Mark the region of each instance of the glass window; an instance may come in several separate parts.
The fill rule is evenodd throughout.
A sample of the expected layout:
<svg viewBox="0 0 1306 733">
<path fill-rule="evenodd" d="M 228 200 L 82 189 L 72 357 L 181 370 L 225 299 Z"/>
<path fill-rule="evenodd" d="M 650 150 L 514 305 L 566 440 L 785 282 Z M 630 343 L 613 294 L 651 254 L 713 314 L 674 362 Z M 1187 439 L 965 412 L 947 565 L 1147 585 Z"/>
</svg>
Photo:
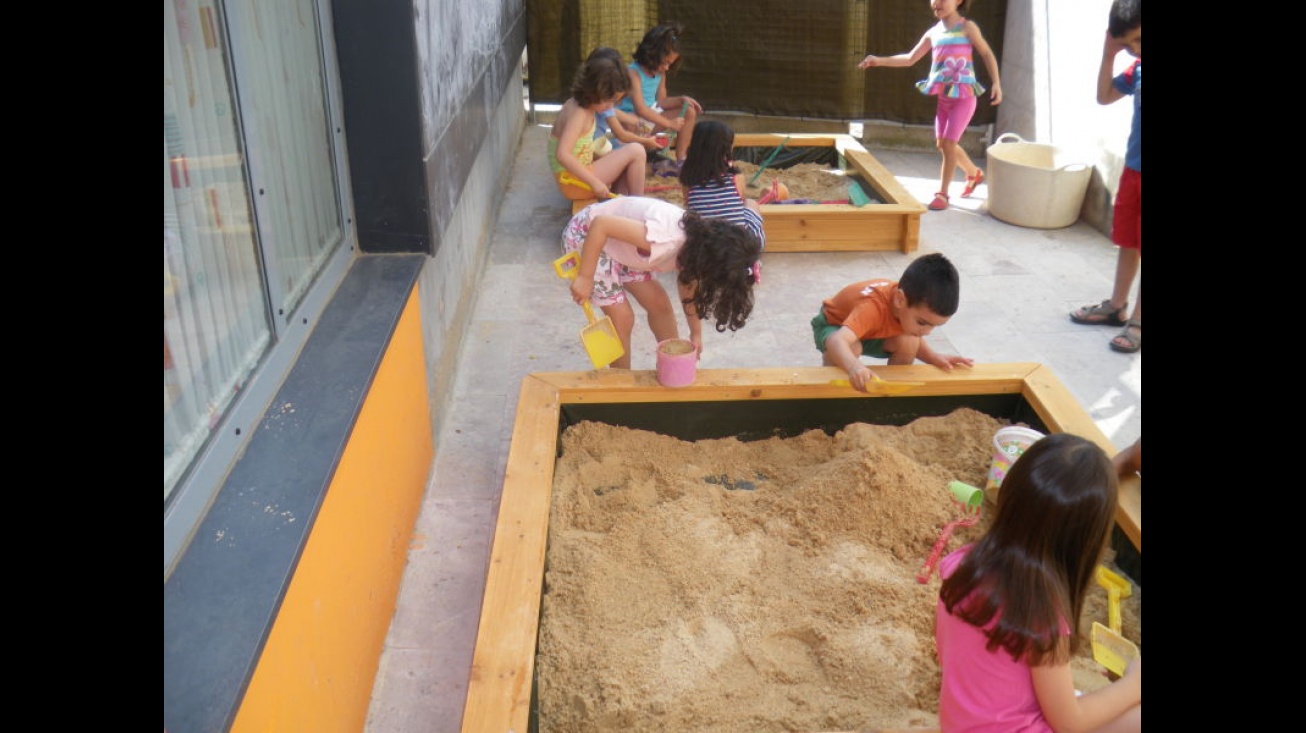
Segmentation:
<svg viewBox="0 0 1306 733">
<path fill-rule="evenodd" d="M 166 501 L 270 343 L 271 329 L 250 206 L 250 198 L 225 51 L 217 15 L 212 5 L 165 1 L 164 152 L 164 497 Z"/>
<path fill-rule="evenodd" d="M 164 445 L 165 569 L 169 553 L 169 513 L 178 502 L 194 506 L 183 514 L 194 523 L 218 488 L 218 479 L 206 478 L 212 485 L 192 492 L 197 466 L 230 439 L 221 429 L 237 412 L 262 410 L 270 396 L 268 372 L 290 368 L 294 344 L 309 328 L 329 289 L 327 273 L 342 273 L 353 237 L 343 145 L 329 8 L 325 0 L 290 0 L 274 3 L 226 3 L 221 0 L 165 0 L 164 127 Z"/>
</svg>

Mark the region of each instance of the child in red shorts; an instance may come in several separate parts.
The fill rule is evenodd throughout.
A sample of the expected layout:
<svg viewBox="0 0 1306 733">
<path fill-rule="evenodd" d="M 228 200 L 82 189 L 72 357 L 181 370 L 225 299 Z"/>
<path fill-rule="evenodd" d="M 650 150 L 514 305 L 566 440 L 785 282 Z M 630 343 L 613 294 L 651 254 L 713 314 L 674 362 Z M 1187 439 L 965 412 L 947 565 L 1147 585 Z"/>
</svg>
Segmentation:
<svg viewBox="0 0 1306 733">
<path fill-rule="evenodd" d="M 1108 344 L 1114 351 L 1133 354 L 1141 349 L 1141 277 L 1138 273 L 1141 263 L 1141 0 L 1116 0 L 1112 4 L 1099 72 L 1097 99 L 1099 104 L 1110 104 L 1128 95 L 1134 98 L 1134 110 L 1123 170 L 1115 200 L 1111 240 L 1120 247 L 1112 296 L 1098 304 L 1081 307 L 1069 315 L 1075 323 L 1124 327 Z M 1124 72 L 1113 76 L 1114 59 L 1122 49 L 1137 58 Z M 1127 317 L 1129 292 L 1136 274 L 1140 281 L 1133 311 Z"/>
</svg>

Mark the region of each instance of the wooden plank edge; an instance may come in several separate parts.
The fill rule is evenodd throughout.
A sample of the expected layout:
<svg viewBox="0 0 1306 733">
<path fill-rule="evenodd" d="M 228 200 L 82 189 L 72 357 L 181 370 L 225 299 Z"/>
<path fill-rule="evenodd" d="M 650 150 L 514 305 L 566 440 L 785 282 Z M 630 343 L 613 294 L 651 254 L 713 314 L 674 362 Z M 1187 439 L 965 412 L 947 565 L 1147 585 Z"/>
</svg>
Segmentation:
<svg viewBox="0 0 1306 733">
<path fill-rule="evenodd" d="M 774 147 L 784 141 L 786 147 L 836 147 L 839 136 L 826 133 L 737 133 L 734 140 L 734 147 Z"/>
<path fill-rule="evenodd" d="M 1049 429 L 1077 434 L 1095 442 L 1109 455 L 1114 456 L 1119 450 L 1099 429 L 1083 408 L 1049 367 L 1041 366 L 1028 376 L 1025 397 Z M 1141 554 L 1141 481 L 1136 479 L 1121 481 L 1116 522 Z"/>
<path fill-rule="evenodd" d="M 778 367 L 743 369 L 699 369 L 692 385 L 676 388 L 664 387 L 657 382 L 655 370 L 624 370 L 608 369 L 577 372 L 538 372 L 530 374 L 558 391 L 557 400 L 563 404 L 597 402 L 681 402 L 727 400 L 868 397 L 849 388 L 832 385 L 830 380 L 847 379 L 846 374 L 838 367 Z M 929 365 L 877 366 L 875 372 L 890 381 L 922 381 L 924 385 L 903 396 L 921 396 L 1022 393 L 1027 376 L 1039 367 L 1038 363 L 993 363 L 945 372 Z"/>
<path fill-rule="evenodd" d="M 785 215 L 810 219 L 814 222 L 819 221 L 820 214 L 837 214 L 841 218 L 866 218 L 867 213 L 879 216 L 902 215 L 918 215 L 927 209 L 918 204 L 894 202 L 882 203 L 873 202 L 860 207 L 850 204 L 761 204 L 759 207 L 765 220 L 769 216 L 779 217 Z"/>
<path fill-rule="evenodd" d="M 560 408 L 556 387 L 529 374 L 522 381 L 488 569 L 461 728 L 464 733 L 480 733 L 484 731 L 527 731 L 533 687 L 533 672 L 539 620 Z"/>
<path fill-rule="evenodd" d="M 914 250 L 916 247 L 898 237 L 879 241 L 847 242 L 834 242 L 826 240 L 788 239 L 768 240 L 766 253 L 807 253 L 830 252 L 862 252 L 899 251 L 906 252 Z"/>
<path fill-rule="evenodd" d="M 868 181 L 885 200 L 906 206 L 919 213 L 926 211 L 925 206 L 916 199 L 897 181 L 896 177 L 869 152 L 850 151 L 846 158 L 853 169 Z"/>
</svg>

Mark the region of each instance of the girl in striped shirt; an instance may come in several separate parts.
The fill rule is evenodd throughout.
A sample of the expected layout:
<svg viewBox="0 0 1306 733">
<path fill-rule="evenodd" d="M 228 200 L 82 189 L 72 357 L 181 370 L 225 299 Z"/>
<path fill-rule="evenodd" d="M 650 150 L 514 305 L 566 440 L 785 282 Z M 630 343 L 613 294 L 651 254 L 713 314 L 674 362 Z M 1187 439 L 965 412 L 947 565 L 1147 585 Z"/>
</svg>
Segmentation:
<svg viewBox="0 0 1306 733">
<path fill-rule="evenodd" d="M 686 208 L 706 217 L 724 219 L 745 228 L 756 238 L 759 244 L 759 251 L 765 247 L 766 238 L 759 204 L 745 196 L 743 176 L 732 160 L 734 132 L 727 124 L 717 121 L 700 121 L 694 126 L 692 140 L 679 177 L 682 186 Z M 760 259 L 753 267 L 754 281 L 760 282 Z"/>
</svg>

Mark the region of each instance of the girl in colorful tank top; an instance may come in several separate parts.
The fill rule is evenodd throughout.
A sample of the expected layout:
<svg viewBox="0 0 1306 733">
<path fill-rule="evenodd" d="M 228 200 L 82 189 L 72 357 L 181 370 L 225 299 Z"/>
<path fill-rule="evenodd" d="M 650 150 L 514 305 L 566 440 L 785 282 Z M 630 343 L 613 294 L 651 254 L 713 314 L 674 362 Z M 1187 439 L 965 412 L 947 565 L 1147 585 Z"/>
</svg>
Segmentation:
<svg viewBox="0 0 1306 733">
<path fill-rule="evenodd" d="M 642 195 L 644 191 L 646 157 L 642 147 L 626 146 L 595 159 L 594 150 L 594 136 L 597 113 L 610 109 L 629 88 L 625 70 L 610 59 L 592 56 L 578 68 L 572 87 L 572 95 L 559 110 L 548 139 L 548 159 L 552 173 L 563 195 L 569 200 L 606 199 L 619 194 Z"/>
<path fill-rule="evenodd" d="M 867 55 L 858 65 L 862 70 L 873 67 L 907 67 L 916 64 L 929 50 L 933 53 L 928 77 L 916 84 L 921 93 L 937 97 L 935 123 L 936 145 L 942 156 L 939 190 L 927 207 L 935 212 L 949 207 L 949 189 L 956 170 L 960 169 L 967 180 L 961 197 L 970 197 L 985 177 L 983 172 L 969 157 L 959 142 L 975 111 L 978 97 L 987 91 L 975 75 L 973 55 L 978 54 L 983 61 L 991 81 L 991 104 L 998 105 L 1002 98 L 998 62 L 976 23 L 959 14 L 969 7 L 971 0 L 928 0 L 932 11 L 939 22 L 928 30 L 910 51 L 892 56 Z"/>
<path fill-rule="evenodd" d="M 635 132 L 640 135 L 650 135 L 656 132 L 668 131 L 677 138 L 673 143 L 677 170 L 687 156 L 695 122 L 703 110 L 699 103 L 687 95 L 669 96 L 667 89 L 667 76 L 677 70 L 681 62 L 679 38 L 683 30 L 681 24 L 672 22 L 656 26 L 647 31 L 635 51 L 627 70 L 630 81 L 630 92 L 618 105 L 619 110 L 638 116 L 647 126 Z"/>
</svg>

